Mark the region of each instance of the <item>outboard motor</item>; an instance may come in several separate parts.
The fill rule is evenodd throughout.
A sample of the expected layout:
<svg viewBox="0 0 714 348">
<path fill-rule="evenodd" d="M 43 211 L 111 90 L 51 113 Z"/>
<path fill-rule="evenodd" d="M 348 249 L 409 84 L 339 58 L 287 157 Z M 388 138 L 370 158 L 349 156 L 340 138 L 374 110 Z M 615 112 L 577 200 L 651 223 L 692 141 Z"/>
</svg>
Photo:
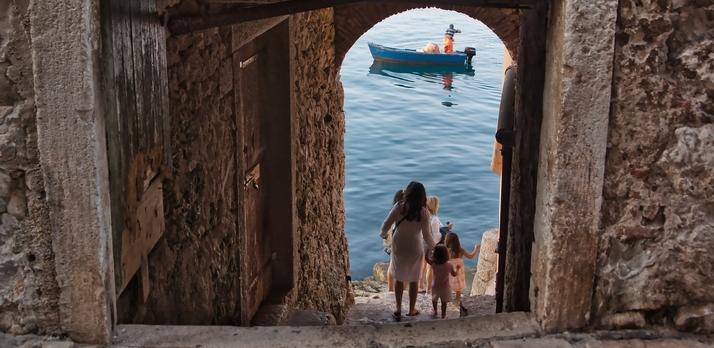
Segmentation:
<svg viewBox="0 0 714 348">
<path fill-rule="evenodd" d="M 472 58 L 475 56 L 476 52 L 475 48 L 471 47 L 465 47 L 464 52 L 467 56 L 467 65 L 471 65 L 472 63 Z"/>
</svg>

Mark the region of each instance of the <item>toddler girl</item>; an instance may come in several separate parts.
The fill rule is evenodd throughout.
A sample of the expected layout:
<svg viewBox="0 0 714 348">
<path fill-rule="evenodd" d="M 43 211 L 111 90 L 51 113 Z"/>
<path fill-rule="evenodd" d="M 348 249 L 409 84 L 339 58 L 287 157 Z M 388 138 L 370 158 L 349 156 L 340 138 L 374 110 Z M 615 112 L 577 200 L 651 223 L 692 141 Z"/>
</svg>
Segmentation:
<svg viewBox="0 0 714 348">
<path fill-rule="evenodd" d="M 462 248 L 457 234 L 453 232 L 448 232 L 445 238 L 445 245 L 449 252 L 450 262 L 457 268 L 458 274 L 451 278 L 451 288 L 456 294 L 456 303 L 460 305 L 461 293 L 465 288 L 465 278 L 464 263 L 463 256 L 472 259 L 477 255 L 480 249 L 480 244 L 476 243 L 473 250 L 470 254 Z"/>
<path fill-rule="evenodd" d="M 439 298 L 441 301 L 442 319 L 446 317 L 446 310 L 448 302 L 451 300 L 451 295 L 450 276 L 457 276 L 457 268 L 449 262 L 449 253 L 447 248 L 443 244 L 439 244 L 434 247 L 433 258 L 431 261 L 427 256 L 426 261 L 431 267 L 433 278 L 431 286 L 433 310 L 433 316 L 438 317 L 437 305 Z"/>
</svg>

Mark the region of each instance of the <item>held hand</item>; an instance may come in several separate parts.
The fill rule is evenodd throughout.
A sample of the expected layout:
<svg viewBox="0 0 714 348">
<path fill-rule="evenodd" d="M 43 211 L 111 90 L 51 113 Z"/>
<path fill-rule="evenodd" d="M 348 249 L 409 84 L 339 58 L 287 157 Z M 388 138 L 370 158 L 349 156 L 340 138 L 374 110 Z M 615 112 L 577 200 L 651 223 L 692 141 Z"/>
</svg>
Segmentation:
<svg viewBox="0 0 714 348">
<path fill-rule="evenodd" d="M 480 251 L 480 243 L 476 243 L 474 247 L 474 248 L 475 253 L 476 251 Z"/>
<path fill-rule="evenodd" d="M 453 228 L 454 224 L 452 223 L 448 223 L 447 226 L 447 227 L 450 232 Z"/>
</svg>

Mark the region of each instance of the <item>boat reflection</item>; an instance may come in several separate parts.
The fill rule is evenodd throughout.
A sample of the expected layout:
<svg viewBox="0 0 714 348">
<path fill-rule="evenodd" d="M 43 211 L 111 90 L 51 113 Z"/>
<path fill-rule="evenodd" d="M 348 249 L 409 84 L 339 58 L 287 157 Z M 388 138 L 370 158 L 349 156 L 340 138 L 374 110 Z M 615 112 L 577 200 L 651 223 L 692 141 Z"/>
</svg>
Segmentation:
<svg viewBox="0 0 714 348">
<path fill-rule="evenodd" d="M 408 75 L 415 75 L 421 77 L 425 80 L 431 82 L 441 82 L 443 89 L 448 90 L 453 90 L 454 75 L 460 75 L 475 76 L 475 70 L 470 66 L 453 66 L 445 65 L 441 66 L 427 65 L 418 65 L 398 64 L 375 61 L 370 67 L 369 74 L 376 74 L 386 76 L 397 80 L 409 82 Z"/>
</svg>

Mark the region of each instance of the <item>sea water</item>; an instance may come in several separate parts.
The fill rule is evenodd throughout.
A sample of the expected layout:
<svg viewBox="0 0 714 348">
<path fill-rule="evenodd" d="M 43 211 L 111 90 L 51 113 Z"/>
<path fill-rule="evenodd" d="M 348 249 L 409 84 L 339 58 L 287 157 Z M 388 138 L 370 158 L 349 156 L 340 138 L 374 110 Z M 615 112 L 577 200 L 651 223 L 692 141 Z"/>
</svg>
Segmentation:
<svg viewBox="0 0 714 348">
<path fill-rule="evenodd" d="M 357 41 L 346 56 L 341 69 L 341 77 L 345 94 L 344 102 L 346 122 L 345 150 L 346 154 L 346 186 L 344 192 L 346 215 L 346 231 L 348 239 L 352 279 L 360 279 L 371 274 L 373 265 L 389 258 L 384 252 L 379 234 L 380 227 L 390 209 L 394 192 L 405 187 L 411 181 L 420 181 L 425 185 L 428 195 L 437 195 L 441 201 L 439 215 L 442 222 L 452 221 L 464 248 L 470 251 L 481 238 L 484 231 L 498 226 L 499 178 L 490 169 L 502 85 L 504 45 L 485 24 L 460 13 L 435 9 L 422 9 L 401 13 L 377 24 Z M 450 23 L 463 32 L 455 35 L 455 50 L 462 50 L 466 45 L 476 49 L 472 71 L 449 72 L 431 68 L 411 68 L 374 65 L 367 44 L 372 42 L 392 47 L 418 49 L 432 41 L 442 47 L 443 33 Z M 472 267 L 475 261 L 466 261 Z"/>
</svg>

